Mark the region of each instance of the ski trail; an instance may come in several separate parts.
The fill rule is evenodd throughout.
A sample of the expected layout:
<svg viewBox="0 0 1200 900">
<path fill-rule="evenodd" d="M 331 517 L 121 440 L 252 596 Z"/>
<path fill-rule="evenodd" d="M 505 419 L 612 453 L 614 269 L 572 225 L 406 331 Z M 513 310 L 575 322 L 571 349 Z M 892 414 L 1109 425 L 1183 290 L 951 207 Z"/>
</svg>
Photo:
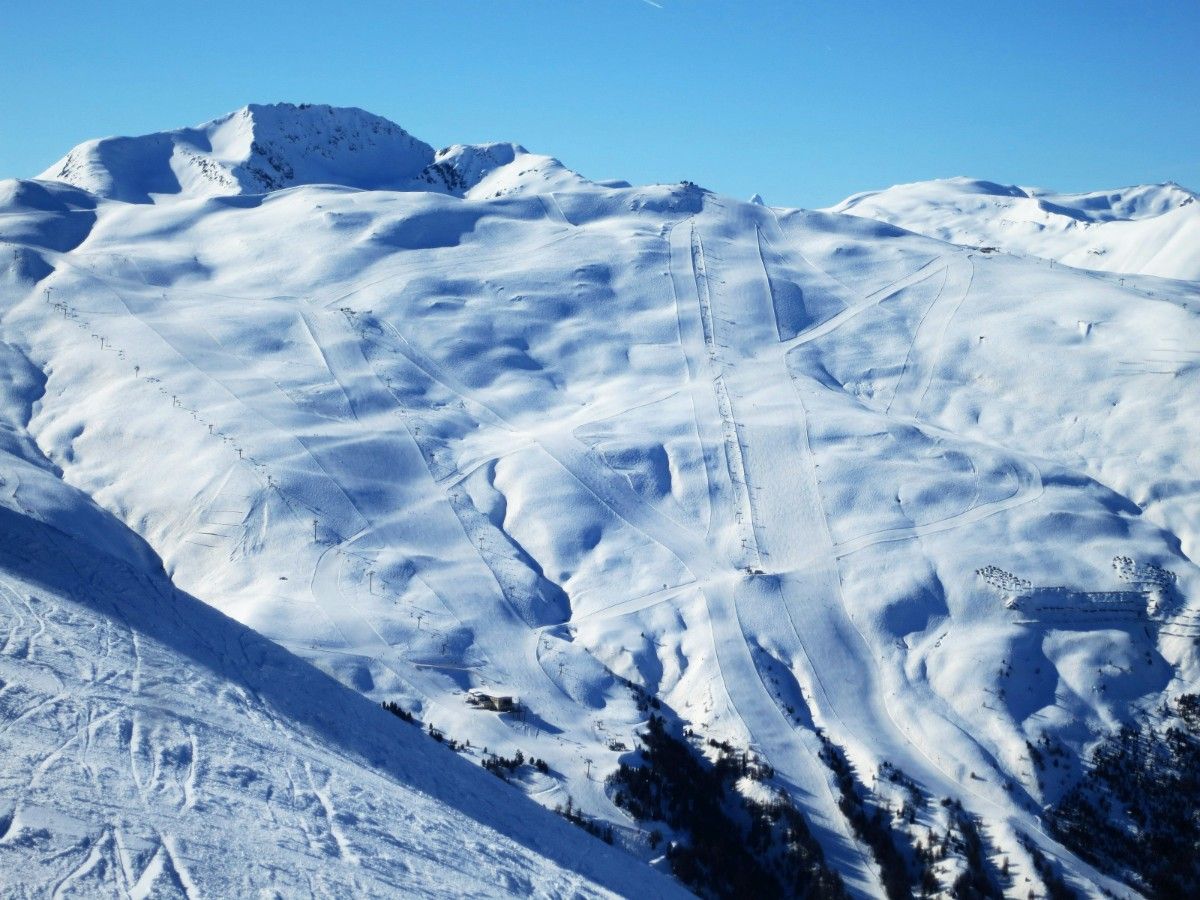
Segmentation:
<svg viewBox="0 0 1200 900">
<path fill-rule="evenodd" d="M 686 583 L 651 592 L 640 596 L 627 599 L 582 615 L 573 617 L 572 624 L 577 625 L 593 620 L 601 620 L 623 616 L 647 609 L 659 604 L 674 601 L 696 587 L 698 583 L 693 580 Z"/>
<path fill-rule="evenodd" d="M 54 900 L 64 897 L 74 881 L 80 880 L 89 875 L 103 869 L 106 863 L 105 847 L 111 843 L 111 834 L 106 828 L 97 839 L 91 842 L 87 853 L 77 866 L 71 869 L 55 884 L 50 889 L 49 896 Z"/>
<path fill-rule="evenodd" d="M 733 416 L 731 390 L 720 400 L 722 387 L 715 377 L 707 382 L 707 403 L 696 397 L 698 408 L 712 410 L 698 419 L 698 430 L 716 440 L 704 445 L 706 459 L 725 452 L 727 464 L 711 468 L 719 493 L 733 501 L 738 496 L 733 481 L 741 482 L 744 510 L 731 501 L 724 523 L 714 510 L 712 540 L 707 540 L 647 502 L 567 429 L 542 429 L 528 436 L 615 516 L 673 553 L 700 584 L 709 607 L 719 668 L 735 676 L 725 678 L 726 691 L 762 750 L 793 787 L 807 797 L 806 806 L 812 813 L 814 833 L 832 859 L 845 860 L 849 879 L 863 895 L 875 894 L 870 868 L 837 809 L 826 768 L 816 757 L 815 748 L 804 748 L 795 727 L 775 703 L 756 668 L 740 623 L 741 606 L 754 600 L 738 599 L 739 592 L 760 600 L 757 588 L 746 589 L 735 562 L 746 552 L 750 525 L 750 494 L 740 457 L 745 452 Z M 681 332 L 700 341 L 684 344 L 691 371 L 714 373 L 719 349 L 712 310 L 704 311 L 710 284 L 701 239 L 676 226 L 671 237 L 673 256 L 683 250 L 693 307 L 692 323 L 680 316 Z M 458 397 L 482 422 L 520 434 L 504 411 L 479 400 L 450 373 L 412 344 L 388 323 L 383 323 L 411 364 Z M 366 359 L 348 343 L 323 337 L 331 368 L 353 402 L 365 392 L 385 387 Z M 499 673 L 512 678 L 520 667 L 501 662 L 509 655 L 495 626 L 480 643 Z M 534 696 L 545 687 L 533 682 L 515 686 Z M 338 596 L 335 584 L 323 590 L 314 589 L 314 595 Z M 511 645 L 524 644 L 516 632 Z M 324 323 L 312 323 L 319 335 Z M 791 384 L 784 370 L 783 385 Z M 369 422 L 359 407 L 360 420 Z"/>
<path fill-rule="evenodd" d="M 567 218 L 563 212 L 555 196 L 551 191 L 546 193 L 536 195 L 542 205 L 549 220 L 565 227 L 571 228 L 575 227 Z"/>
<path fill-rule="evenodd" d="M 794 268 L 797 260 L 805 274 L 804 294 L 816 294 L 833 299 L 841 308 L 835 316 L 862 305 L 860 295 L 831 273 L 815 264 L 802 252 L 795 241 L 789 248 L 792 257 L 789 261 Z M 781 342 L 788 339 L 784 334 L 775 303 L 777 282 L 772 277 L 767 255 L 769 250 L 773 260 L 785 261 L 773 242 L 765 235 L 760 224 L 754 225 L 758 246 L 760 267 L 766 275 L 772 300 L 778 337 Z M 768 212 L 774 225 L 773 231 L 780 236 L 784 233 L 774 210 L 768 207 Z"/>
<path fill-rule="evenodd" d="M 133 900 L 146 900 L 152 896 L 155 889 L 155 884 L 167 869 L 166 851 L 160 846 L 154 853 L 151 859 L 136 880 L 129 877 L 130 873 L 126 873 L 127 881 L 133 882 L 127 887 L 128 896 Z"/>
<path fill-rule="evenodd" d="M 830 773 L 819 759 L 818 750 L 780 708 L 763 679 L 747 642 L 753 626 L 756 634 L 767 635 L 759 616 L 742 616 L 746 607 L 764 599 L 757 587 L 744 580 L 727 579 L 722 582 L 713 579 L 703 585 L 719 672 L 726 695 L 749 731 L 753 744 L 800 796 L 815 838 L 850 886 L 862 895 L 875 896 L 878 892 L 871 862 L 848 828 L 836 804 Z"/>
<path fill-rule="evenodd" d="M 555 424 L 543 429 L 529 431 L 514 423 L 512 417 L 478 399 L 470 389 L 412 344 L 390 325 L 384 324 L 403 344 L 405 357 L 417 368 L 478 412 L 479 421 L 496 427 L 540 448 L 572 475 L 599 501 L 619 517 L 656 542 L 659 534 L 670 536 L 662 544 L 673 551 L 672 544 L 701 547 L 703 543 L 691 528 L 651 506 L 631 488 L 627 479 L 608 466 L 593 449 L 575 437 L 574 430 L 581 425 L 562 427 Z M 380 386 L 384 383 L 373 374 Z"/>
<path fill-rule="evenodd" d="M 315 352 L 319 355 L 326 370 L 340 391 L 348 409 L 357 421 L 358 413 L 344 387 L 337 379 L 330 364 L 326 350 L 317 336 L 313 328 L 310 316 L 302 310 L 298 314 L 299 320 L 303 324 L 306 336 Z"/>
<path fill-rule="evenodd" d="M 188 870 L 181 862 L 183 857 L 178 848 L 174 836 L 169 835 L 159 832 L 159 839 L 161 843 L 163 854 L 162 858 L 164 872 L 175 879 L 187 900 L 199 900 L 202 896 Z"/>
<path fill-rule="evenodd" d="M 937 294 L 918 322 L 900 374 L 885 412 L 889 415 L 898 402 L 897 413 L 919 416 L 922 403 L 932 381 L 937 358 L 950 323 L 969 293 L 974 277 L 974 266 L 969 253 L 959 253 L 950 257 L 944 272 L 943 282 Z"/>
<path fill-rule="evenodd" d="M 848 321 L 896 296 L 903 291 L 935 276 L 942 270 L 931 268 L 944 257 L 935 257 L 914 272 L 870 294 L 863 302 L 848 308 L 817 325 L 802 332 L 784 344 L 785 351 L 819 339 L 838 329 Z"/>
<path fill-rule="evenodd" d="M 780 574 L 780 595 L 801 647 L 812 664 L 810 677 L 825 699 L 825 711 L 839 719 L 851 737 L 877 759 L 909 759 L 910 738 L 898 732 L 883 700 L 884 694 L 873 662 L 873 653 L 846 612 L 833 542 L 820 493 L 810 443 L 807 407 L 786 363 L 787 348 L 778 346 L 761 352 L 760 361 L 772 363 L 777 373 L 759 375 L 753 382 L 767 387 L 760 389 L 758 407 L 768 413 L 755 420 L 761 430 L 779 432 L 775 435 L 765 434 L 758 442 L 774 448 L 793 447 L 799 464 L 787 475 L 769 466 L 770 452 L 753 472 L 765 483 L 762 491 L 770 522 L 793 521 L 793 528 L 772 535 L 772 570 Z M 772 322 L 769 300 L 762 291 L 746 290 L 740 295 L 747 301 L 757 300 L 760 307 L 745 318 L 753 322 Z M 808 646 L 822 646 L 821 659 L 813 659 Z M 936 768 L 932 781 L 944 783 L 945 773 Z M 766 333 L 756 336 L 760 347 L 771 337 Z"/>
<path fill-rule="evenodd" d="M 942 533 L 977 522 L 996 514 L 1037 500 L 1044 492 L 1041 472 L 1036 463 L 1014 450 L 977 438 L 967 440 L 930 422 L 894 411 L 886 414 L 889 420 L 915 429 L 935 439 L 943 439 L 958 445 L 967 443 L 995 453 L 1011 462 L 1016 480 L 1013 492 L 1005 498 L 980 502 L 978 484 L 970 505 L 960 512 L 937 520 L 906 525 L 860 535 L 834 544 L 836 555 L 840 558 L 877 544 L 912 539 L 924 535 Z M 821 392 L 832 389 L 801 375 L 789 366 L 793 383 L 797 392 L 819 401 Z M 787 356 L 800 351 L 793 349 L 801 345 L 792 341 Z M 958 306 L 966 296 L 965 291 L 960 298 Z"/>
<path fill-rule="evenodd" d="M 915 407 L 918 412 L 923 409 L 926 397 L 931 386 L 937 369 L 937 363 L 944 351 L 945 340 L 950 324 L 958 314 L 962 306 L 969 296 L 974 282 L 975 272 L 974 256 L 968 253 L 966 260 L 970 268 L 967 282 L 954 306 L 942 320 L 938 334 L 934 341 L 925 379 L 924 387 L 918 399 Z"/>
<path fill-rule="evenodd" d="M 313 774 L 311 764 L 305 760 L 305 770 L 312 794 L 316 797 L 323 812 L 327 828 L 335 843 L 340 857 L 354 865 L 359 864 L 359 859 L 339 825 L 337 819 L 337 813 L 332 798 L 332 792 L 330 788 L 331 776 L 327 774 L 324 784 L 319 788 Z"/>
<path fill-rule="evenodd" d="M 902 390 L 909 386 L 906 381 L 910 381 L 919 378 L 918 360 L 913 360 L 921 333 L 927 319 L 937 306 L 945 292 L 950 280 L 950 265 L 941 270 L 942 280 L 934 297 L 926 307 L 919 319 L 912 338 L 907 349 L 900 373 L 893 388 L 892 397 L 885 409 L 885 414 L 890 413 L 892 406 L 902 394 Z"/>
<path fill-rule="evenodd" d="M 898 527 L 856 537 L 836 544 L 834 549 L 838 559 L 879 544 L 914 539 L 922 536 L 946 532 L 978 522 L 989 517 L 1039 499 L 1045 490 L 1038 469 L 1033 464 L 1023 465 L 1021 460 L 1014 458 L 1018 483 L 1009 497 L 984 503 L 975 503 L 966 510 L 937 521 Z"/>
</svg>

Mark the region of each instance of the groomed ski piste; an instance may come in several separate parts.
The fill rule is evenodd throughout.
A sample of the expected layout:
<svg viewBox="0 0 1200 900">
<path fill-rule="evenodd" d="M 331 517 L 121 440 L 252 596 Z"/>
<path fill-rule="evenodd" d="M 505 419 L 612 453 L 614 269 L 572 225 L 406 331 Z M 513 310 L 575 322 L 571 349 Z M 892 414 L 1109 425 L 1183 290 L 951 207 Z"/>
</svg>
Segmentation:
<svg viewBox="0 0 1200 900">
<path fill-rule="evenodd" d="M 60 563 L 41 562 L 58 580 L 40 589 L 27 563 L 7 562 L 6 693 L 50 667 L 12 743 L 29 755 L 29 775 L 7 778 L 3 880 L 19 888 L 92 878 L 113 893 L 135 895 L 153 879 L 255 887 L 266 848 L 194 808 L 198 765 L 218 807 L 236 793 L 257 841 L 300 855 L 274 875 L 286 892 L 476 892 L 436 875 L 441 854 L 493 892 L 667 892 L 672 883 L 590 837 L 531 808 L 571 805 L 614 828 L 618 848 L 666 869 L 641 825 L 615 804 L 604 779 L 637 745 L 651 697 L 674 722 L 767 759 L 853 896 L 883 896 L 878 866 L 839 808 L 837 780 L 820 751 L 831 740 L 885 803 L 884 764 L 912 779 L 928 801 L 906 826 L 918 839 L 938 828 L 942 798 L 955 799 L 983 824 L 989 857 L 1011 874 L 1012 895 L 1043 890 L 1030 843 L 1085 894 L 1135 895 L 1055 842 L 1041 818 L 1070 775 L 1035 771 L 1029 745 L 1050 739 L 1081 754 L 1095 739 L 1196 685 L 1196 553 L 1200 547 L 1197 283 L 1128 272 L 1110 274 L 915 234 L 867 217 L 743 204 L 688 184 L 639 187 L 591 181 L 511 143 L 433 151 L 392 124 L 354 109 L 252 106 L 195 129 L 83 144 L 36 180 L 0 182 L 1 336 L 45 383 L 15 427 L 58 475 L 55 512 L 76 504 L 129 533 L 140 555 L 121 557 L 146 587 L 113 587 L 94 602 Z M 459 758 L 313 672 L 310 663 L 373 702 L 393 701 L 463 746 Z M 477 764 L 518 750 L 549 763 L 501 784 Z M 75 832 L 64 821 L 107 778 L 126 792 Z M 1169 589 L 1126 591 L 1113 559 L 1172 576 Z M 96 729 L 52 713 L 60 698 L 97 695 Z M 130 670 L 144 633 L 156 699 L 140 706 Z M 185 849 L 219 837 L 240 849 L 211 872 Z M 218 717 L 236 742 L 204 758 L 206 715 Z M 53 616 L 54 642 L 24 660 L 18 650 Z M 45 519 L 44 498 L 15 491 L 29 523 Z M 513 698 L 514 713 L 482 709 L 478 698 Z M 237 765 L 270 770 L 240 786 Z M 506 881 L 534 864 L 545 879 Z"/>
</svg>

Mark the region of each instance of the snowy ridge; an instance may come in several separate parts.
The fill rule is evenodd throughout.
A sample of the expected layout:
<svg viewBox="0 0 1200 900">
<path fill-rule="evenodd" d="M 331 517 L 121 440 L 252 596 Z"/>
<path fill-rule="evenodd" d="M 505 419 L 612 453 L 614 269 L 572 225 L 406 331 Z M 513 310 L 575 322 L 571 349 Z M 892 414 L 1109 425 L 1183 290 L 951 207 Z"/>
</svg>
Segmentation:
<svg viewBox="0 0 1200 900">
<path fill-rule="evenodd" d="M 849 214 L 781 209 L 719 197 L 693 185 L 596 184 L 513 144 L 421 150 L 390 189 L 372 189 L 363 159 L 268 190 L 239 182 L 168 193 L 98 181 L 87 191 L 55 181 L 6 182 L 0 212 L 0 335 L 32 361 L 31 380 L 45 379 L 20 428 L 63 478 L 147 542 L 176 585 L 375 701 L 396 701 L 471 749 L 545 759 L 548 771 L 519 770 L 512 781 L 545 807 L 569 803 L 615 828 L 618 845 L 649 862 L 662 851 L 615 800 L 604 776 L 631 759 L 652 697 L 676 725 L 768 760 L 772 777 L 746 791 L 787 791 L 854 897 L 882 896 L 882 871 L 843 812 L 827 744 L 841 749 L 871 803 L 912 813 L 888 822 L 906 847 L 949 828 L 946 797 L 982 823 L 995 884 L 1004 858 L 1017 873 L 1005 891 L 1041 890 L 1040 853 L 1083 892 L 1133 893 L 1053 839 L 1044 814 L 1070 787 L 1081 758 L 1098 738 L 1198 685 L 1200 491 L 1191 456 L 1200 442 L 1200 289 L 1196 282 L 1055 266 L 1057 225 L 1024 255 L 991 252 L 984 241 L 934 239 L 860 214 L 874 199 L 860 195 Z M 1182 189 L 1067 198 L 982 183 L 948 182 L 914 193 L 913 209 L 928 210 L 931 191 L 983 223 L 999 203 L 1095 228 L 1159 226 L 1191 248 Z M 1031 748 L 1057 747 L 1072 766 L 1044 768 Z M 946 858 L 931 876 L 948 892 L 962 864 Z M 514 698 L 516 713 L 491 712 L 479 695 Z M 279 134 L 306 127 L 298 107 Z"/>
<path fill-rule="evenodd" d="M 451 194 L 471 199 L 489 199 L 517 193 L 544 193 L 579 186 L 585 180 L 552 157 L 531 154 L 519 145 L 508 143 L 494 143 L 482 145 L 455 145 L 438 151 L 433 162 L 422 174 L 422 180 Z"/>
<path fill-rule="evenodd" d="M 1195 250 L 1200 240 L 1200 204 L 1196 194 L 1174 183 L 1135 186 L 1112 191 L 1066 194 L 963 178 L 956 178 L 894 186 L 885 190 L 857 194 L 832 207 L 831 211 L 875 218 L 920 233 L 965 246 L 988 246 L 1008 252 L 1040 256 L 1080 268 L 1192 280 L 1200 278 L 1200 260 Z"/>
<path fill-rule="evenodd" d="M 396 188 L 409 184 L 433 158 L 432 149 L 392 123 L 358 109 L 335 109 L 324 105 L 253 104 L 197 127 L 137 137 L 116 137 L 84 142 L 38 177 L 66 182 L 106 198 L 139 203 L 149 202 L 154 195 L 209 196 L 264 192 L 300 184 L 327 183 L 367 189 Z"/>
<path fill-rule="evenodd" d="M 515 191 L 527 179 L 580 180 L 554 159 L 530 154 L 516 144 L 456 145 L 437 152 L 393 123 L 359 109 L 306 104 L 250 105 L 197 127 L 136 137 L 111 137 L 82 143 L 37 178 L 67 183 L 104 198 L 142 204 L 178 197 L 208 197 L 263 193 L 300 185 L 327 184 L 369 190 L 434 190 L 464 197 L 487 182 L 486 197 Z"/>
</svg>

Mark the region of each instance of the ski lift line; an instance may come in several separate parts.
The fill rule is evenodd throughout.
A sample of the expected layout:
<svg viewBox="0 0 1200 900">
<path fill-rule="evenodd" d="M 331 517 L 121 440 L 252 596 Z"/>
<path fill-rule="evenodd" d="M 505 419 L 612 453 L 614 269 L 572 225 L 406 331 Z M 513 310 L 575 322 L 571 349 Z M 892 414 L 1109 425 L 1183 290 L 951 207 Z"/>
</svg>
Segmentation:
<svg viewBox="0 0 1200 900">
<path fill-rule="evenodd" d="M 107 342 L 107 338 L 97 333 L 92 333 L 91 337 L 98 339 L 102 350 L 106 349 L 118 352 L 121 359 L 125 359 L 125 352 L 123 348 L 116 348 L 111 345 L 104 347 Z M 172 395 L 172 403 L 175 408 L 179 408 L 186 412 L 190 412 L 196 421 L 203 421 L 199 419 L 198 410 L 191 409 L 183 405 L 179 400 L 178 395 Z M 152 383 L 160 380 L 147 375 L 144 380 Z M 168 393 L 165 389 L 160 387 L 159 390 L 164 396 Z M 271 476 L 267 475 L 268 486 L 271 486 Z M 135 374 L 140 371 L 140 365 L 135 366 Z M 80 322 L 80 327 L 86 327 L 87 322 Z M 242 455 L 240 449 L 239 451 L 239 459 Z M 209 425 L 210 433 L 213 426 Z M 118 294 L 118 299 L 121 299 Z"/>
<path fill-rule="evenodd" d="M 226 386 L 222 379 L 202 368 L 183 352 L 156 327 L 131 308 L 122 296 L 113 292 L 131 317 L 157 336 L 162 344 L 189 367 L 209 382 L 214 384 L 237 404 L 253 416 L 263 420 L 272 425 L 271 420 L 260 411 L 246 403 L 240 396 Z M 293 437 L 292 440 L 323 474 L 325 478 L 346 501 L 362 521 L 368 521 L 356 504 L 303 441 Z"/>
<path fill-rule="evenodd" d="M 702 292 L 708 285 L 701 280 L 696 280 L 695 288 L 698 293 Z M 775 714 L 779 715 L 778 708 L 774 708 L 774 703 L 768 700 L 770 708 L 775 709 Z M 706 597 L 706 601 L 709 602 L 707 594 L 708 594 L 707 590 L 703 592 Z M 689 559 L 684 559 L 685 564 L 689 562 Z M 743 654 L 745 651 L 745 647 L 743 643 Z M 670 547 L 670 542 L 666 545 Z"/>
<path fill-rule="evenodd" d="M 733 430 L 733 435 L 737 442 L 737 453 L 740 471 L 743 477 L 743 487 L 746 491 L 750 524 L 750 540 L 754 545 L 753 549 L 760 568 L 763 564 L 764 551 L 762 550 L 759 535 L 761 528 L 761 517 L 757 511 L 754 496 L 754 491 L 750 489 L 748 469 L 746 463 L 746 448 L 741 431 L 738 427 L 734 413 L 731 397 L 726 394 L 726 401 L 729 405 L 730 419 Z"/>
</svg>

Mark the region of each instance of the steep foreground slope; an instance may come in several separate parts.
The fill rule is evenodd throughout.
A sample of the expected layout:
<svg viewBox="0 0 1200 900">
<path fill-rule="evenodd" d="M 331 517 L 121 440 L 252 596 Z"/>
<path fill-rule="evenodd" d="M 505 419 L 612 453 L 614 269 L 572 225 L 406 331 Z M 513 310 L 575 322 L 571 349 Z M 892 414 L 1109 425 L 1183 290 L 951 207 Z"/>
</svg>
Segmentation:
<svg viewBox="0 0 1200 900">
<path fill-rule="evenodd" d="M 1191 280 L 1200 279 L 1200 207 L 1196 194 L 1176 184 L 1140 185 L 1117 190 L 1067 194 L 961 178 L 897 185 L 888 189 L 857 194 L 832 207 L 830 211 L 873 218 L 949 242 L 973 247 L 990 246 L 1008 252 L 1044 257 L 1079 268 L 1118 273 L 1130 273 Z"/>
<path fill-rule="evenodd" d="M 683 895 L 667 878 L 636 865 L 462 761 L 415 730 L 256 634 L 172 587 L 145 544 L 61 479 L 24 433 L 21 423 L 41 389 L 38 374 L 6 344 L 0 349 L 0 630 L 0 743 L 5 761 L 0 776 L 0 890 L 5 896 L 242 897 L 260 894 L 343 896 L 542 896 Z"/>
<path fill-rule="evenodd" d="M 366 113 L 253 107 L 186 133 L 201 170 L 243 159 L 211 137 L 237 121 L 255 146 L 286 133 L 286 185 L 180 179 L 125 192 L 126 176 L 91 144 L 67 157 L 88 160 L 88 177 L 4 183 L 2 332 L 46 377 L 27 429 L 63 477 L 147 541 L 177 585 L 375 700 L 397 702 L 546 805 L 581 810 L 635 856 L 661 855 L 699 891 L 710 887 L 678 848 L 703 842 L 704 827 L 645 798 L 654 761 L 703 753 L 716 763 L 733 824 L 755 848 L 796 811 L 819 852 L 856 897 L 953 889 L 1020 895 L 1065 890 L 1155 893 L 1148 871 L 1087 850 L 1055 813 L 1087 775 L 1092 749 L 1125 724 L 1173 724 L 1179 698 L 1197 689 L 1197 555 L 1200 545 L 1197 283 L 1131 275 L 1106 276 L 945 243 L 862 217 L 742 204 L 689 185 L 639 187 L 590 183 L 553 161 L 505 144 L 411 153 L 411 140 L 329 173 L 322 135 L 350 132 Z M 130 140 L 135 152 L 183 140 L 174 132 Z M 797 828 L 787 839 L 813 872 L 819 868 Z M 665 749 L 661 730 L 691 749 Z"/>
</svg>

